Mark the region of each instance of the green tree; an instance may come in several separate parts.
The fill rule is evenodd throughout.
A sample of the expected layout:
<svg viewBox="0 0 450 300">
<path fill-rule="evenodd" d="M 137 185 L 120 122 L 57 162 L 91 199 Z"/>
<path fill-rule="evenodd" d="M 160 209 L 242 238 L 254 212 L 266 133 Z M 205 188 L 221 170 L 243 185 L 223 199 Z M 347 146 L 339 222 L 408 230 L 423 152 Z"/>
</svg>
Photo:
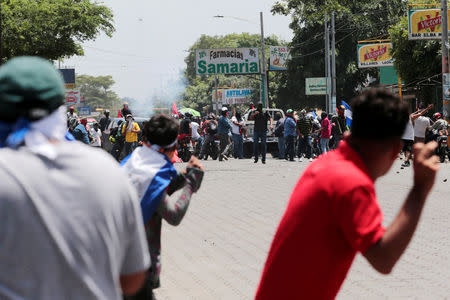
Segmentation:
<svg viewBox="0 0 450 300">
<path fill-rule="evenodd" d="M 114 112 L 119 109 L 120 103 L 120 99 L 117 94 L 113 91 L 111 89 L 115 82 L 112 78 L 112 76 L 98 76 L 98 77 L 86 75 L 80 75 L 76 77 L 76 86 L 80 91 L 81 95 L 85 98 L 86 105 L 90 105 L 93 111 L 98 108 L 104 109 L 108 109 Z"/>
<path fill-rule="evenodd" d="M 292 16 L 290 27 L 294 32 L 294 36 L 291 46 L 292 58 L 288 65 L 288 71 L 283 76 L 285 81 L 278 90 L 278 99 L 284 106 L 301 107 L 325 107 L 325 98 L 321 96 L 305 96 L 305 78 L 312 77 L 324 77 L 325 72 L 324 51 L 324 16 L 326 12 L 331 17 L 331 12 L 335 12 L 336 18 L 336 58 L 337 92 L 338 100 L 346 100 L 356 95 L 361 87 L 368 84 L 368 76 L 377 78 L 379 70 L 374 68 L 364 69 L 359 69 L 357 62 L 357 53 L 356 49 L 358 41 L 374 38 L 387 38 L 389 25 L 396 24 L 404 13 L 406 8 L 406 2 L 402 0 L 383 0 L 379 1 L 363 0 L 282 0 L 273 6 L 272 13 Z"/>
<path fill-rule="evenodd" d="M 213 89 L 215 85 L 214 80 L 214 76 L 197 76 L 195 66 L 195 49 L 229 48 L 252 47 L 260 48 L 260 35 L 246 33 L 238 34 L 234 33 L 223 36 L 213 36 L 203 35 L 190 47 L 188 55 L 185 60 L 186 64 L 185 77 L 187 82 L 187 86 L 183 97 L 182 106 L 190 107 L 203 112 L 207 106 L 211 111 Z M 259 102 L 260 77 L 256 75 L 221 75 L 217 75 L 219 87 L 251 88 L 258 91 L 250 101 Z M 275 94 L 280 84 L 278 81 L 281 75 L 273 73 L 269 73 L 269 102 L 274 103 L 276 100 Z M 272 45 L 285 45 L 286 43 L 280 40 L 275 36 L 270 36 L 265 38 L 265 43 L 267 46 Z M 266 57 L 268 57 L 268 46 L 266 52 Z"/>
<path fill-rule="evenodd" d="M 402 17 L 400 21 L 389 30 L 390 36 L 394 46 L 392 52 L 395 67 L 400 76 L 407 86 L 416 88 L 415 93 L 417 97 L 425 102 L 433 102 L 432 99 L 436 99 L 436 87 L 441 95 L 440 82 L 442 69 L 442 43 L 438 40 L 408 40 L 408 17 Z M 440 2 L 437 4 L 440 6 Z"/>
<path fill-rule="evenodd" d="M 0 0 L 2 23 L 2 45 L 3 59 L 6 60 L 14 56 L 29 55 L 40 56 L 52 60 L 75 55 L 83 55 L 82 42 L 95 39 L 102 31 L 110 37 L 114 31 L 112 11 L 107 7 L 90 0 L 41 0 L 37 1 L 23 0 Z"/>
</svg>

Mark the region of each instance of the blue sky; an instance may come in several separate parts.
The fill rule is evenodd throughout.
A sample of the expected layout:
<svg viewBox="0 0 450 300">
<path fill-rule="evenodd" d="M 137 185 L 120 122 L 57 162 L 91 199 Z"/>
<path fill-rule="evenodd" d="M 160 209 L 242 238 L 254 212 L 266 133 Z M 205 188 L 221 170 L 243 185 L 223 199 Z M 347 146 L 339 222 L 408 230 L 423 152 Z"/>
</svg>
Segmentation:
<svg viewBox="0 0 450 300">
<path fill-rule="evenodd" d="M 272 16 L 270 10 L 275 0 L 183 0 L 169 0 L 161 1 L 139 0 L 108 0 L 103 3 L 112 8 L 115 16 L 115 23 L 116 31 L 111 39 L 101 34 L 95 41 L 85 43 L 85 57 L 75 57 L 65 60 L 63 65 L 75 67 L 77 74 L 100 75 L 112 75 L 116 83 L 113 89 L 122 97 L 132 97 L 142 101 L 149 99 L 155 94 L 164 93 L 172 95 L 171 90 L 180 90 L 180 73 L 185 67 L 184 60 L 187 50 L 202 34 L 213 35 L 222 35 L 241 32 L 260 33 L 259 20 L 259 11 L 264 12 L 264 26 L 266 35 L 274 34 L 287 41 L 292 40 L 292 32 L 289 28 L 291 17 L 279 16 Z M 214 15 L 223 15 L 227 17 L 222 19 L 213 18 Z"/>
</svg>

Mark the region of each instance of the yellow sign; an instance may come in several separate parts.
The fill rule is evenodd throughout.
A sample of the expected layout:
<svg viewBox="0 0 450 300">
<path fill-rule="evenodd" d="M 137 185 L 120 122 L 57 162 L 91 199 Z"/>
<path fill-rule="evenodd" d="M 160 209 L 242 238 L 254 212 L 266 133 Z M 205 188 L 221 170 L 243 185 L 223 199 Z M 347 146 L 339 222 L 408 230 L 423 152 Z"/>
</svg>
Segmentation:
<svg viewBox="0 0 450 300">
<path fill-rule="evenodd" d="M 68 89 L 75 89 L 75 83 L 65 83 L 65 88 Z"/>
<path fill-rule="evenodd" d="M 213 102 L 214 101 L 218 100 L 220 102 L 222 101 L 223 95 L 223 89 L 218 89 L 217 92 L 218 97 L 217 95 L 216 97 L 216 91 L 214 88 L 212 95 Z"/>
<path fill-rule="evenodd" d="M 408 28 L 409 26 L 409 39 L 413 40 L 424 39 L 441 39 L 442 35 L 442 17 L 440 9 L 421 9 L 417 10 L 410 10 L 409 13 Z"/>
<path fill-rule="evenodd" d="M 392 43 L 375 43 L 373 44 L 358 45 L 358 64 L 359 68 L 380 67 L 389 66 L 393 66 L 393 59 L 390 53 L 392 48 Z"/>
</svg>

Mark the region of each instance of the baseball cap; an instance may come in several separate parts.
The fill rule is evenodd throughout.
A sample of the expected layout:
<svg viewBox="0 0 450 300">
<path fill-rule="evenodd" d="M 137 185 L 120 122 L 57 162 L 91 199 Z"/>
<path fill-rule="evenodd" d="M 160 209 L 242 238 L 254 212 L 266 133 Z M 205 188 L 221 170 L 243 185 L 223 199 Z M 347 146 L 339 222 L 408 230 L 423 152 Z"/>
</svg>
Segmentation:
<svg viewBox="0 0 450 300">
<path fill-rule="evenodd" d="M 8 122 L 13 122 L 22 117 L 26 118 L 31 121 L 35 121 L 44 118 L 49 115 L 63 104 L 65 96 L 63 79 L 61 75 L 49 61 L 41 58 L 28 56 L 24 56 L 11 59 L 0 68 L 0 120 Z"/>
</svg>

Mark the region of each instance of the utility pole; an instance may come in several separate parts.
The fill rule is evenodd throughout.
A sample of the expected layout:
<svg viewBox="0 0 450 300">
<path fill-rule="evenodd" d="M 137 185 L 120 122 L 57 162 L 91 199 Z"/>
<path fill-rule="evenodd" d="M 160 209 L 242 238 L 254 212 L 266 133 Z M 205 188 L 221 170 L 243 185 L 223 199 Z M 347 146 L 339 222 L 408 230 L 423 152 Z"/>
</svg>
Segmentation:
<svg viewBox="0 0 450 300">
<path fill-rule="evenodd" d="M 217 74 L 215 74 L 215 82 L 214 80 L 215 86 L 215 96 L 216 112 L 216 116 L 220 115 L 219 114 L 219 108 L 218 91 L 218 83 Z"/>
<path fill-rule="evenodd" d="M 325 13 L 325 66 L 326 82 L 327 86 L 326 105 L 326 112 L 329 113 L 330 111 L 330 99 L 331 101 L 330 92 L 330 86 L 331 82 L 330 77 L 331 73 L 330 68 L 330 57 L 329 48 L 330 44 L 329 35 L 329 30 L 327 16 Z"/>
<path fill-rule="evenodd" d="M 450 120 L 450 80 L 448 55 L 449 51 L 448 46 L 448 13 L 447 0 L 441 0 L 442 32 L 442 69 L 443 91 L 443 115 L 446 120 Z"/>
<path fill-rule="evenodd" d="M 260 12 L 261 37 L 261 56 L 262 60 L 261 67 L 261 101 L 263 105 L 263 107 L 268 108 L 268 104 L 267 83 L 266 62 L 265 52 L 264 35 L 263 14 L 263 12 Z"/>
<path fill-rule="evenodd" d="M 332 70 L 332 86 L 331 103 L 330 112 L 334 114 L 336 113 L 336 97 L 337 93 L 336 78 L 336 59 L 335 38 L 335 14 L 333 11 L 331 16 L 331 20 L 332 48 L 332 64 L 331 62 Z"/>
<path fill-rule="evenodd" d="M 3 30 L 2 23 L 2 5 L 0 0 L 0 65 L 2 65 L 3 55 L 2 50 L 3 46 L 2 35 L 2 28 Z"/>
</svg>

